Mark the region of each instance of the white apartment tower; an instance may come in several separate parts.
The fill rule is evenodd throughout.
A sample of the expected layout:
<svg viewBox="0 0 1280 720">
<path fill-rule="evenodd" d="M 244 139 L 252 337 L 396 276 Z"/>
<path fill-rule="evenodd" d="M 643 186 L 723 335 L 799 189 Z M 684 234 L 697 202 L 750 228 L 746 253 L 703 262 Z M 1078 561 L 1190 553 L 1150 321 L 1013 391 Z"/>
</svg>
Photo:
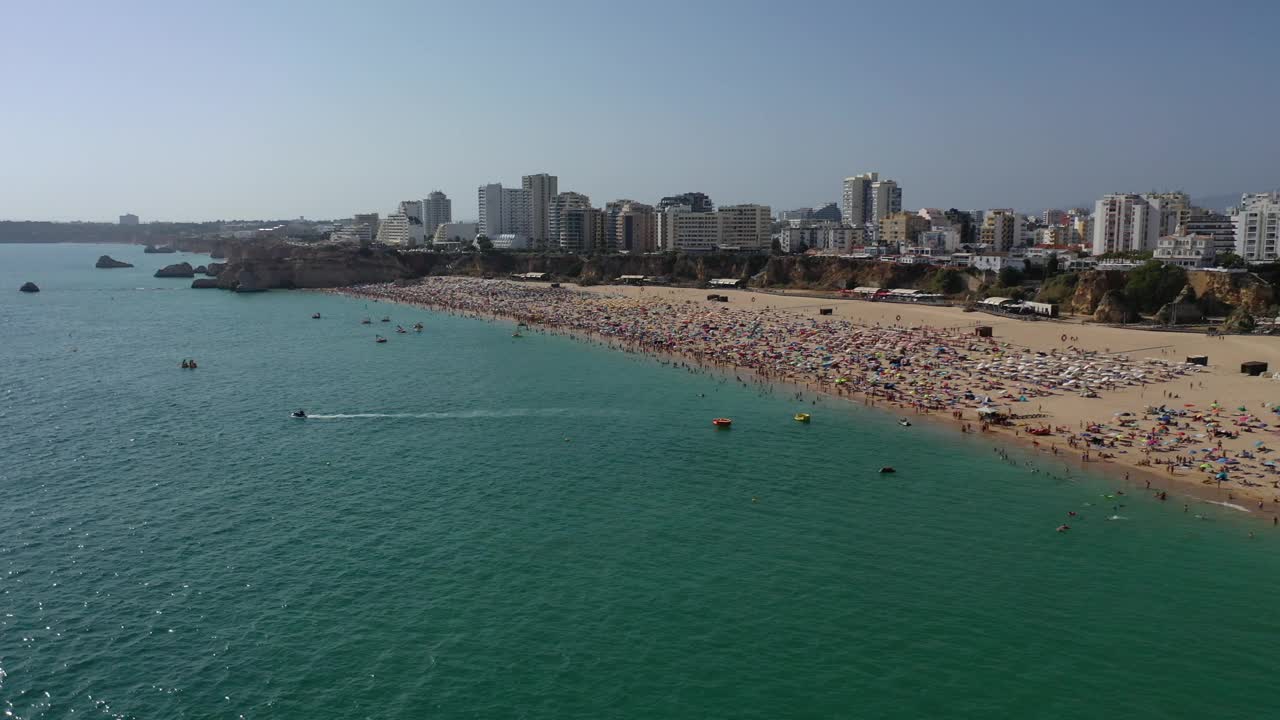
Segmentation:
<svg viewBox="0 0 1280 720">
<path fill-rule="evenodd" d="M 878 237 L 877 229 L 880 221 L 889 216 L 902 211 L 902 192 L 895 180 L 880 180 L 878 173 L 872 172 L 844 179 L 841 210 L 844 224 L 856 226 L 861 225 L 867 227 L 874 237 Z"/>
<path fill-rule="evenodd" d="M 451 200 L 442 192 L 437 190 L 430 193 L 427 198 L 422 201 L 422 214 L 421 218 L 427 237 L 433 236 L 438 226 L 452 221 L 451 206 Z"/>
<path fill-rule="evenodd" d="M 748 251 L 764 250 L 770 247 L 771 211 L 769 206 L 749 204 L 721 206 L 716 213 L 719 217 L 719 237 L 718 244 L 721 248 Z"/>
<path fill-rule="evenodd" d="M 570 191 L 557 194 L 548 204 L 547 209 L 548 235 L 551 247 L 559 246 L 576 251 L 582 251 L 586 248 L 574 249 L 583 244 L 576 239 L 567 239 L 563 237 L 564 231 L 564 219 L 568 210 L 585 209 L 591 209 L 589 196 Z"/>
<path fill-rule="evenodd" d="M 480 186 L 478 190 L 479 219 L 478 223 L 479 233 L 491 238 L 504 234 L 516 234 L 527 235 L 526 213 L 528 209 L 527 194 L 525 190 L 517 188 L 505 188 L 499 183 Z"/>
<path fill-rule="evenodd" d="M 1235 253 L 1248 262 L 1272 262 L 1280 260 L 1280 200 L 1280 192 L 1244 194 L 1233 216 L 1236 232 Z"/>
<path fill-rule="evenodd" d="M 522 188 L 525 193 L 525 200 L 527 207 L 524 213 L 526 229 L 535 247 L 546 247 L 549 240 L 559 240 L 551 235 L 549 212 L 552 200 L 558 195 L 558 176 L 542 173 L 522 176 Z"/>
<path fill-rule="evenodd" d="M 1173 232 L 1177 222 L 1177 211 L 1165 208 L 1163 199 L 1132 194 L 1117 193 L 1107 195 L 1096 202 L 1093 220 L 1092 251 L 1094 255 L 1121 252 L 1137 252 L 1154 250 L 1160 237 Z"/>
</svg>

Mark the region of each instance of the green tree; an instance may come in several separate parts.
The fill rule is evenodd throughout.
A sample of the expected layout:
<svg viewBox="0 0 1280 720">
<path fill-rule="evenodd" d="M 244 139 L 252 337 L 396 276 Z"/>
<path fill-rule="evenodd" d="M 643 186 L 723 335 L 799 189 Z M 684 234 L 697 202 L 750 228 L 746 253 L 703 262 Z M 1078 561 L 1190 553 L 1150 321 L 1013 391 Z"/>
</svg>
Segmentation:
<svg viewBox="0 0 1280 720">
<path fill-rule="evenodd" d="M 1045 266 L 1044 273 L 1045 278 L 1049 278 L 1057 275 L 1060 271 L 1060 265 L 1057 254 L 1049 256 Z"/>
<path fill-rule="evenodd" d="M 966 286 L 963 274 L 953 268 L 944 268 L 936 273 L 929 283 L 930 288 L 935 292 L 947 295 L 952 295 L 957 294 L 965 290 Z"/>
<path fill-rule="evenodd" d="M 1012 266 L 1007 266 L 1000 270 L 998 277 L 999 285 L 1007 287 L 1016 287 L 1021 285 L 1023 280 L 1024 274 L 1022 270 Z"/>
<path fill-rule="evenodd" d="M 476 240 L 476 246 L 483 252 L 487 252 L 493 250 L 493 242 L 485 235 L 479 235 Z"/>
<path fill-rule="evenodd" d="M 1227 252 L 1218 256 L 1216 260 L 1215 266 L 1221 268 L 1235 269 L 1247 267 L 1247 262 L 1238 255 L 1233 252 Z"/>
<path fill-rule="evenodd" d="M 1149 313 L 1154 312 L 1177 296 L 1186 283 L 1186 272 L 1183 268 L 1173 265 L 1168 265 L 1155 260 L 1150 260 L 1129 273 L 1125 288 L 1125 294 L 1139 311 Z"/>
</svg>

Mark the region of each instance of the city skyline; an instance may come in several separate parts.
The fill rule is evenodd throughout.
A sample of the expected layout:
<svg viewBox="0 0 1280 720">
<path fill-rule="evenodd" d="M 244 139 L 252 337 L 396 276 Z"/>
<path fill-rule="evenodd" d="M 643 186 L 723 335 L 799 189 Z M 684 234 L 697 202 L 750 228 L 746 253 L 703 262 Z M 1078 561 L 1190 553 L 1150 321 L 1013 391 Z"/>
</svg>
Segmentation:
<svg viewBox="0 0 1280 720">
<path fill-rule="evenodd" d="M 1183 190 L 1195 197 L 1273 190 L 1279 185 L 1280 143 L 1267 141 L 1280 101 L 1265 92 L 1235 110 L 1185 101 L 1194 90 L 1266 87 L 1271 67 L 1261 29 L 1274 24 L 1280 10 L 1266 3 L 1238 3 L 1229 14 L 1205 14 L 1196 3 L 1078 4 L 1070 15 L 1005 2 L 959 7 L 934 2 L 894 8 L 821 2 L 781 8 L 755 4 L 653 5 L 640 14 L 575 2 L 535 7 L 500 2 L 482 8 L 388 2 L 361 9 L 320 4 L 303 15 L 282 4 L 180 8 L 140 1 L 127 12 L 83 2 L 77 12 L 28 5 L 1 12 L 14 41 L 0 49 L 9 112 L 0 111 L 0 133 L 15 139 L 0 177 L 0 219 L 113 221 L 127 211 L 150 221 L 305 217 L 342 218 L 361 212 L 391 212 L 398 200 L 442 189 L 454 202 L 454 218 L 478 218 L 476 187 L 545 172 L 601 204 L 619 197 L 652 203 L 677 192 L 704 191 L 722 205 L 757 203 L 781 210 L 839 201 L 843 178 L 875 171 L 902 184 L 904 207 L 1013 208 L 1027 212 L 1089 203 L 1108 193 Z M 538 37 L 543 75 L 573 71 L 573 83 L 525 82 L 510 70 L 516 50 Z M 601 13 L 625 18 L 606 34 L 582 33 Z M 349 39 L 367 32 L 379 45 L 361 52 Z M 391 21 L 419 15 L 432 26 Z M 882 62 L 886 72 L 867 73 L 869 62 Z M 852 24 L 869 30 L 844 39 Z M 1115 22 L 1088 21 L 1102 11 Z"/>
</svg>

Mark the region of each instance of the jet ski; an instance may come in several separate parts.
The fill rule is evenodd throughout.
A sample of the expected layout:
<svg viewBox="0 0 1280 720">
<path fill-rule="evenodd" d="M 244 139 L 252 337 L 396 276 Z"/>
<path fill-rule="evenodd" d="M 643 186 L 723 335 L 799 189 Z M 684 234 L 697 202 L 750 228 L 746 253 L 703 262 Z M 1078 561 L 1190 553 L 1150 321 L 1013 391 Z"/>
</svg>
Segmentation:
<svg viewBox="0 0 1280 720">
<path fill-rule="evenodd" d="M 899 424 L 904 427 L 911 427 L 912 423 L 904 418 L 899 420 Z"/>
<path fill-rule="evenodd" d="M 291 413 L 291 417 L 301 419 L 306 419 L 307 417 L 304 409 L 300 409 Z"/>
</svg>

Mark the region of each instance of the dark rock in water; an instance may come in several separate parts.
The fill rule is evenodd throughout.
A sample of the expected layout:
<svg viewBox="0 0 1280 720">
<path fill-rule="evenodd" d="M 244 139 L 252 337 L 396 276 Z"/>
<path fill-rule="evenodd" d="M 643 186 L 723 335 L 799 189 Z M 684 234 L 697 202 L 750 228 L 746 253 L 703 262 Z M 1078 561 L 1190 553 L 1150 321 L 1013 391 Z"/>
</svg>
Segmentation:
<svg viewBox="0 0 1280 720">
<path fill-rule="evenodd" d="M 154 276 L 158 278 L 193 278 L 196 272 L 188 262 L 183 262 L 167 266 L 157 271 Z"/>
<path fill-rule="evenodd" d="M 207 266 L 201 265 L 194 268 L 194 272 L 197 274 L 201 274 L 206 275 L 208 274 Z"/>
<path fill-rule="evenodd" d="M 225 259 L 225 255 L 224 251 L 220 248 L 216 248 L 211 251 L 210 256 L 213 259 Z"/>
<path fill-rule="evenodd" d="M 32 282 L 25 282 L 20 288 L 21 292 L 31 293 L 35 293 L 41 290 Z"/>
<path fill-rule="evenodd" d="M 134 267 L 132 264 L 116 260 L 107 255 L 101 255 L 94 266 L 100 269 L 123 268 L 129 268 Z"/>
<path fill-rule="evenodd" d="M 202 278 L 193 280 L 191 287 L 194 289 L 214 289 L 218 288 L 217 280 L 214 278 Z"/>
<path fill-rule="evenodd" d="M 169 253 L 175 253 L 176 249 L 171 246 L 162 246 L 158 247 L 150 244 L 147 244 L 144 249 L 144 253 L 153 254 L 158 253 L 162 254 Z"/>
<path fill-rule="evenodd" d="M 209 263 L 204 271 L 207 276 L 212 277 L 217 277 L 222 271 L 226 267 L 226 263 Z"/>
</svg>

